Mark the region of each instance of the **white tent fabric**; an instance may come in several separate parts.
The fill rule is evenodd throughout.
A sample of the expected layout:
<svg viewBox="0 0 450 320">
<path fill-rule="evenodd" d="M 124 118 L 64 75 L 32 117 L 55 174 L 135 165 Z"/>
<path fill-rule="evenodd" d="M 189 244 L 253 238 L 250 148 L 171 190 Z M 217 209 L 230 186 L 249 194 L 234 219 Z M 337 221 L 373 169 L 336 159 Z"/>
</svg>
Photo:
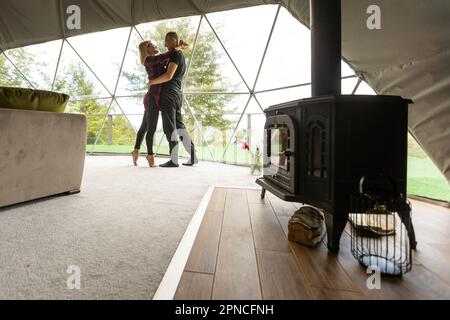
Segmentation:
<svg viewBox="0 0 450 320">
<path fill-rule="evenodd" d="M 342 0 L 342 56 L 361 78 L 365 80 L 379 94 L 401 95 L 414 101 L 409 113 L 409 127 L 411 132 L 450 182 L 450 0 Z M 146 22 L 265 4 L 275 4 L 281 2 L 274 0 L 93 0 L 3 0 L 0 4 L 0 49 L 4 50 L 92 32 L 133 25 Z M 309 0 L 282 0 L 281 4 L 304 25 L 309 26 Z M 69 5 L 78 5 L 81 10 L 81 30 L 66 29 L 67 9 Z M 381 10 L 381 30 L 371 30 L 367 28 L 366 21 L 369 15 L 366 11 L 370 5 L 378 5 Z"/>
</svg>

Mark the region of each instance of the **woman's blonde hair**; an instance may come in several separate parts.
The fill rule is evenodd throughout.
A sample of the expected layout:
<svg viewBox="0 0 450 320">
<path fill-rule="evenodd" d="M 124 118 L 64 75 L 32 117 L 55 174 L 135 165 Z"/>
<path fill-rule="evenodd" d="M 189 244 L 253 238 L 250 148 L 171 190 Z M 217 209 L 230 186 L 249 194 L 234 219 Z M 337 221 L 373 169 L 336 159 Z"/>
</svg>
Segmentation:
<svg viewBox="0 0 450 320">
<path fill-rule="evenodd" d="M 150 41 L 144 41 L 139 44 L 139 49 L 140 61 L 142 65 L 144 64 L 145 60 L 146 59 L 148 55 L 147 48 Z"/>
</svg>

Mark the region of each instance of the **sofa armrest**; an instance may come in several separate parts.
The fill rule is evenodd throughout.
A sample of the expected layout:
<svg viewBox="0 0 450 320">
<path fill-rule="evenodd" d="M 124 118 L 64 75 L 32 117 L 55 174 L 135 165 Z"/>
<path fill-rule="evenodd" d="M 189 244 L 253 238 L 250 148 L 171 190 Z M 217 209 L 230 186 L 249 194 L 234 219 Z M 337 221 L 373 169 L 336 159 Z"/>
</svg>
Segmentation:
<svg viewBox="0 0 450 320">
<path fill-rule="evenodd" d="M 21 202 L 80 189 L 83 175 L 86 141 L 86 119 L 85 115 L 8 109 L 0 109 L 0 207 Z"/>
</svg>

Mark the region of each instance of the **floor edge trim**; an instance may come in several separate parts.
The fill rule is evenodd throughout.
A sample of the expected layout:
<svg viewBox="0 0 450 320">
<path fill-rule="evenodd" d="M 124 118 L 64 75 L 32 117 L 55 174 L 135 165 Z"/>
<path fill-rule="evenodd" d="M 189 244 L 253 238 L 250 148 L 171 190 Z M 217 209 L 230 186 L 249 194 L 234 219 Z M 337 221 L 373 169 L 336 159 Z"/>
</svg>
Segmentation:
<svg viewBox="0 0 450 320">
<path fill-rule="evenodd" d="M 172 300 L 174 297 L 183 273 L 192 248 L 210 200 L 214 190 L 216 187 L 212 185 L 208 187 L 208 188 L 194 214 L 190 221 L 188 226 L 166 271 L 153 297 L 153 300 Z"/>
<path fill-rule="evenodd" d="M 215 188 L 219 188 L 232 189 L 238 189 L 255 190 L 261 190 L 261 187 L 256 187 L 258 186 L 253 187 L 241 186 L 235 186 L 219 185 L 215 185 Z"/>
</svg>

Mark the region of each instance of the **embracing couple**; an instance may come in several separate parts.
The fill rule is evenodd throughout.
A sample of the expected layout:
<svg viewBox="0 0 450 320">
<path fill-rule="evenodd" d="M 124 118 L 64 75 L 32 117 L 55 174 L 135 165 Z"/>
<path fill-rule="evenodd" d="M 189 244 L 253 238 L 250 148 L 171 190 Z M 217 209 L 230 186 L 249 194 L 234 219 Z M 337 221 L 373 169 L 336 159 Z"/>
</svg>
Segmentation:
<svg viewBox="0 0 450 320">
<path fill-rule="evenodd" d="M 163 130 L 169 144 L 170 154 L 170 160 L 165 163 L 160 165 L 160 167 L 179 167 L 178 160 L 178 150 L 179 146 L 178 142 L 180 139 L 184 147 L 190 156 L 190 159 L 182 165 L 192 166 L 198 162 L 194 146 L 183 122 L 181 111 L 182 101 L 183 98 L 181 88 L 182 82 L 186 69 L 185 59 L 181 50 L 189 46 L 183 40 L 179 41 L 178 36 L 176 32 L 168 32 L 165 38 L 166 53 L 160 54 L 154 44 L 150 41 L 145 41 L 139 44 L 140 62 L 144 65 L 148 75 L 148 91 L 144 97 L 144 104 L 145 110 L 141 126 L 137 133 L 135 148 L 132 154 L 133 162 L 136 167 L 139 156 L 139 151 L 145 134 L 148 154 L 146 158 L 150 167 L 156 167 L 153 149 L 153 140 L 157 125 L 160 111 L 163 123 Z"/>
</svg>

